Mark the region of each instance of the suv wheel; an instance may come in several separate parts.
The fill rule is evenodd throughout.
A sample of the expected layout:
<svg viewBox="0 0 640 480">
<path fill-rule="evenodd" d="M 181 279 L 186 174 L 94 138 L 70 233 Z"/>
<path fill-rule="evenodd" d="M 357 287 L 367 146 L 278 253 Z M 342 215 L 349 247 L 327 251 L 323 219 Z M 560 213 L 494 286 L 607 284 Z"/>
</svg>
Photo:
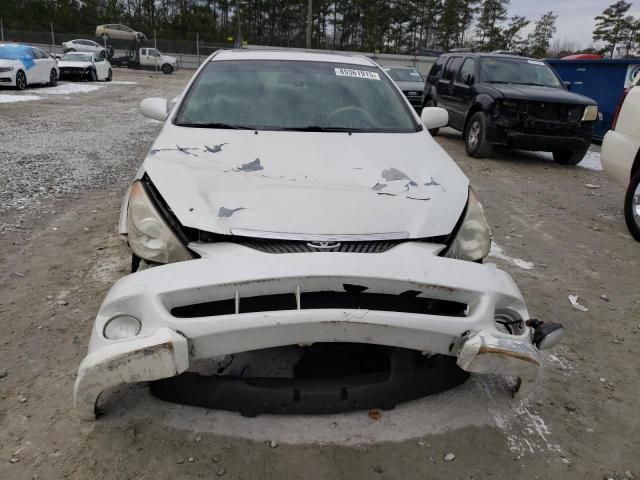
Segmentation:
<svg viewBox="0 0 640 480">
<path fill-rule="evenodd" d="M 588 147 L 583 149 L 575 151 L 569 150 L 559 150 L 553 151 L 553 157 L 555 162 L 561 165 L 566 165 L 573 166 L 579 163 L 584 157 L 588 151 Z"/>
<path fill-rule="evenodd" d="M 626 194 L 624 212 L 627 225 L 630 232 L 635 239 L 640 242 L 640 170 L 638 170 L 632 178 Z"/>
<path fill-rule="evenodd" d="M 428 129 L 428 130 L 432 137 L 433 137 L 437 136 L 439 132 L 439 128 L 436 128 L 432 129 Z M 433 101 L 434 100 L 429 100 L 424 104 L 423 108 L 432 107 L 436 106 L 435 105 Z"/>
<path fill-rule="evenodd" d="M 493 145 L 486 139 L 487 125 L 487 119 L 483 112 L 476 112 L 468 121 L 464 131 L 464 135 L 465 149 L 468 155 L 475 158 L 483 158 L 487 156 L 491 153 Z"/>
</svg>

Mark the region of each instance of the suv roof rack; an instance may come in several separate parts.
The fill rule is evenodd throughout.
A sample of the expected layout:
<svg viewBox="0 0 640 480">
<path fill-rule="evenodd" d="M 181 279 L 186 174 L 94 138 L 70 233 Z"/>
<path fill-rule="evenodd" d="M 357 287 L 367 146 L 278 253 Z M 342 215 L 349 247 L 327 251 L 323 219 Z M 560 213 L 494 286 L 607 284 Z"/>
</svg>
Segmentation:
<svg viewBox="0 0 640 480">
<path fill-rule="evenodd" d="M 516 56 L 522 56 L 517 52 L 506 50 L 495 50 L 490 52 L 492 54 L 513 55 Z"/>
</svg>

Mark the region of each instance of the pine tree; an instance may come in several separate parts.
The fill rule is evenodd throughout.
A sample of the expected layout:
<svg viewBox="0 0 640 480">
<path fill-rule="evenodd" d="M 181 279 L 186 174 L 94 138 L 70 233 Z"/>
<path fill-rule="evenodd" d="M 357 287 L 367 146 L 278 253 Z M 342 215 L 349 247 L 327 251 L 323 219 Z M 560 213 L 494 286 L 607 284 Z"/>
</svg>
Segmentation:
<svg viewBox="0 0 640 480">
<path fill-rule="evenodd" d="M 595 17 L 596 23 L 595 29 L 593 32 L 593 41 L 605 41 L 605 52 L 609 53 L 610 58 L 613 58 L 617 45 L 622 39 L 623 33 L 627 27 L 625 16 L 632 4 L 623 0 L 619 0 L 605 9 L 602 14 Z"/>
<path fill-rule="evenodd" d="M 528 48 L 528 44 L 527 40 L 523 40 L 519 32 L 531 22 L 522 16 L 513 16 L 510 21 L 507 27 L 502 30 L 502 44 L 499 48 L 513 52 L 521 53 Z"/>
<path fill-rule="evenodd" d="M 625 25 L 621 35 L 621 47 L 619 47 L 619 51 L 626 57 L 630 55 L 633 51 L 637 49 L 640 42 L 640 19 L 637 19 L 632 16 L 627 16 L 625 19 Z"/>
<path fill-rule="evenodd" d="M 499 47 L 501 43 L 502 31 L 499 24 L 508 18 L 507 8 L 511 0 L 484 0 L 480 7 L 480 13 L 476 31 L 479 38 L 480 45 L 486 50 L 492 50 Z"/>
<path fill-rule="evenodd" d="M 557 15 L 550 11 L 541 16 L 539 20 L 535 24 L 534 31 L 529 35 L 528 40 L 529 46 L 528 51 L 528 55 L 533 57 L 540 58 L 546 57 L 549 49 L 551 39 L 555 33 L 557 29 L 556 25 Z"/>
</svg>

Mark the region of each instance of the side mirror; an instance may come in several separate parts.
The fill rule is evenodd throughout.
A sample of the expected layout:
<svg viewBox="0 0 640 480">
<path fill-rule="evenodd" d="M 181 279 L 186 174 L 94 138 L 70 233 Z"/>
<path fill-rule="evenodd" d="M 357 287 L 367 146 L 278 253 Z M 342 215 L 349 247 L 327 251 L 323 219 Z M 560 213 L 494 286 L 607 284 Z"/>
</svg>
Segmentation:
<svg viewBox="0 0 640 480">
<path fill-rule="evenodd" d="M 449 121 L 449 117 L 448 112 L 444 108 L 438 107 L 424 107 L 421 114 L 421 119 L 424 125 L 428 130 L 445 127 L 447 126 Z"/>
<path fill-rule="evenodd" d="M 571 90 L 571 88 L 572 82 L 566 81 L 563 82 L 563 83 L 565 86 L 567 90 Z"/>
<path fill-rule="evenodd" d="M 146 117 L 152 119 L 163 122 L 165 121 L 169 113 L 167 100 L 165 98 L 153 97 L 142 100 L 140 107 L 142 114 Z"/>
</svg>

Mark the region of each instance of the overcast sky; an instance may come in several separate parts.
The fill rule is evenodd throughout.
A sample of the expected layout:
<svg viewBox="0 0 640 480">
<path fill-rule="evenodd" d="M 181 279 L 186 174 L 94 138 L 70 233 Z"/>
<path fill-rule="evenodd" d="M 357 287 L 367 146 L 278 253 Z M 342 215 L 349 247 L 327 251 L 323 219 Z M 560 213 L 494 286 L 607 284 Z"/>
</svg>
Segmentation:
<svg viewBox="0 0 640 480">
<path fill-rule="evenodd" d="M 543 14 L 551 10 L 558 14 L 557 25 L 558 29 L 555 38 L 573 40 L 578 42 L 581 48 L 586 48 L 592 44 L 592 32 L 594 28 L 594 17 L 598 15 L 615 0 L 511 0 L 511 5 L 509 9 L 509 16 L 521 15 L 534 22 Z M 629 13 L 640 18 L 640 0 L 635 0 Z M 528 33 L 532 27 L 528 27 L 523 33 Z"/>
</svg>

